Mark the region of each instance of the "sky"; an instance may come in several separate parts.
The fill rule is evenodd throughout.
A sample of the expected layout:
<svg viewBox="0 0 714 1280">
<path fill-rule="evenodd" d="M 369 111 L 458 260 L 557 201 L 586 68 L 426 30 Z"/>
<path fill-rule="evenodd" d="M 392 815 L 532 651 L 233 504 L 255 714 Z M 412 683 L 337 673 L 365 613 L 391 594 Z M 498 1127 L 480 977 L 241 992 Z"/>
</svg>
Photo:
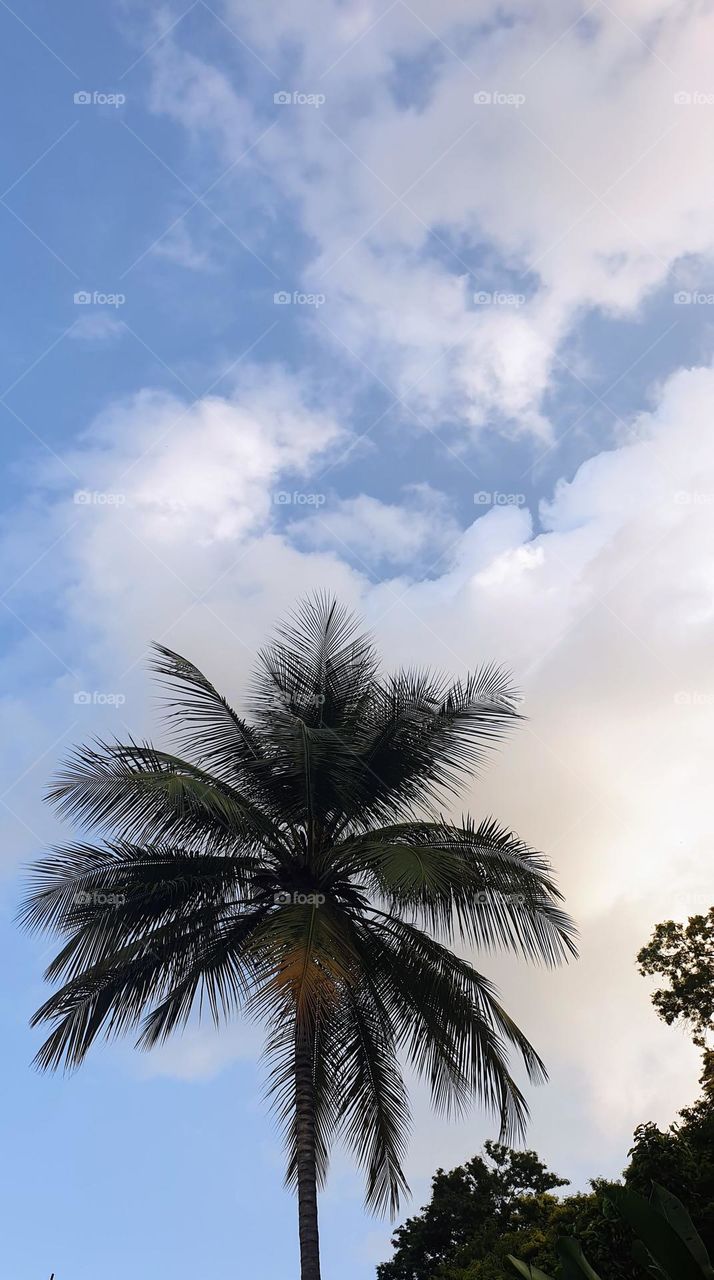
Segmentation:
<svg viewBox="0 0 714 1280">
<path fill-rule="evenodd" d="M 529 1144 L 575 1187 L 622 1170 L 636 1123 L 667 1123 L 697 1095 L 698 1057 L 685 1035 L 658 1022 L 634 958 L 656 922 L 711 906 L 714 577 L 714 169 L 714 12 L 699 0 L 550 0 L 392 0 L 178 3 L 0 0 L 3 116 L 0 230 L 3 246 L 0 523 L 2 662 L 0 765 L 2 982 L 2 1273 L 15 1280 L 109 1280 L 286 1279 L 296 1273 L 295 1208 L 282 1186 L 280 1141 L 263 1105 L 257 1030 L 196 1027 L 148 1056 L 121 1042 L 97 1049 L 71 1079 L 38 1075 L 29 1065 L 41 1039 L 27 1023 L 42 998 L 51 942 L 18 934 L 14 919 L 26 863 L 66 835 L 41 799 L 54 768 L 72 744 L 103 734 L 162 736 L 145 660 L 152 639 L 188 655 L 240 706 L 257 646 L 302 593 L 328 586 L 365 618 L 389 666 L 424 662 L 457 676 L 488 659 L 510 666 L 530 717 L 463 799 L 475 816 L 493 813 L 550 856 L 581 934 L 580 961 L 550 973 L 498 955 L 476 957 L 549 1065 L 550 1083 L 530 1092 Z M 360 1181 L 339 1151 L 321 1204 L 325 1277 L 366 1280 L 389 1254 L 389 1224 L 364 1214 Z M 435 1118 L 417 1086 L 408 1170 L 415 1209 L 427 1198 L 431 1173 L 474 1155 L 494 1127 L 479 1109 L 458 1125 Z"/>
</svg>

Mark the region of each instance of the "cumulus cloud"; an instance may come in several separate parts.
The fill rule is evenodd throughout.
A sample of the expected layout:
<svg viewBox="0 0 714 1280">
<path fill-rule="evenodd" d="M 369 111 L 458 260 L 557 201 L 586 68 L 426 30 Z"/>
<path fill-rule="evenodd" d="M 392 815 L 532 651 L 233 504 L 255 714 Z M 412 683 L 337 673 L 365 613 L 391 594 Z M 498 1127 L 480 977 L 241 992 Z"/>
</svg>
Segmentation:
<svg viewBox="0 0 714 1280">
<path fill-rule="evenodd" d="M 20 633 L 10 661 L 19 680 L 44 660 L 43 682 L 2 758 L 8 785 L 14 785 L 18 752 L 36 790 L 62 735 L 87 736 L 107 718 L 138 733 L 154 731 L 139 663 L 152 637 L 188 654 L 239 702 L 256 649 L 274 622 L 305 590 L 328 586 L 365 614 L 389 664 L 426 662 L 458 674 L 488 658 L 508 663 L 523 687 L 530 720 L 465 799 L 476 813 L 493 811 L 550 854 L 582 931 L 582 960 L 558 974 L 529 974 L 503 958 L 482 960 L 550 1063 L 556 1088 L 535 1095 L 533 1142 L 567 1173 L 586 1173 L 573 1149 L 573 1132 L 614 1173 L 634 1124 L 649 1115 L 663 1122 L 695 1091 L 696 1058 L 688 1044 L 657 1022 L 633 957 L 656 920 L 710 906 L 711 758 L 714 734 L 714 687 L 711 676 L 714 455 L 710 426 L 714 371 L 680 370 L 657 394 L 655 407 L 623 423 L 618 438 L 558 485 L 536 514 L 519 505 L 495 506 L 459 532 L 442 497 L 427 488 L 385 500 L 364 492 L 318 504 L 278 503 L 275 494 L 328 496 L 321 478 L 343 436 L 337 413 L 302 380 L 275 369 L 249 370 L 230 393 L 189 402 L 147 390 L 104 411 L 65 459 L 66 470 L 45 473 L 42 512 L 34 502 L 18 513 L 1 550 Z M 181 47 L 181 27 L 154 49 L 153 107 L 187 129 L 201 169 L 209 140 L 226 168 L 244 153 L 268 210 L 284 202 L 302 238 L 304 286 L 327 295 L 313 330 L 365 375 L 388 384 L 417 418 L 550 435 L 544 404 L 558 351 L 586 309 L 631 315 L 658 289 L 696 288 L 700 261 L 712 248 L 707 82 L 713 18 L 701 6 L 625 0 L 617 8 L 515 3 L 496 12 L 492 3 L 343 5 L 315 0 L 298 10 L 233 2 L 223 10 L 276 73 L 260 97 Z M 419 1174 L 472 1152 L 485 1130 L 429 1128 L 422 1105 L 412 1168 Z M 175 1047 L 155 1069 L 193 1077 L 221 1068 L 239 1044 L 200 1036 Z M 273 123 L 272 83 L 326 96 L 324 109 L 285 108 Z M 132 693 L 121 713 L 92 701 L 75 714 L 76 688 Z M 53 604 L 35 619 L 26 610 L 42 593 Z M 286 47 L 293 51 L 294 83 L 283 79 Z M 192 242 L 176 232 L 175 251 L 193 255 Z M 430 547 L 449 556 L 427 573 Z"/>
<path fill-rule="evenodd" d="M 262 1038 L 258 1027 L 242 1022 L 227 1028 L 190 1024 L 178 1037 L 158 1046 L 134 1060 L 134 1068 L 147 1078 L 162 1077 L 191 1081 L 212 1079 L 223 1069 L 240 1058 L 254 1060 L 261 1054 Z"/>
<path fill-rule="evenodd" d="M 389 665 L 422 661 L 458 673 L 492 657 L 510 664 L 523 688 L 529 721 L 466 799 L 475 812 L 493 811 L 551 854 L 582 932 L 583 960 L 560 974 L 529 974 L 503 958 L 482 960 L 552 1065 L 559 1098 L 593 1135 L 594 1150 L 620 1152 L 646 1101 L 650 1115 L 665 1120 L 696 1086 L 695 1054 L 654 1018 L 645 983 L 634 974 L 634 955 L 656 920 L 709 905 L 712 819 L 708 770 L 714 738 L 714 685 L 711 678 L 714 461 L 709 426 L 714 370 L 681 371 L 664 386 L 656 408 L 633 419 L 627 441 L 591 459 L 543 505 L 540 533 L 524 507 L 494 507 L 461 533 L 445 571 L 431 581 L 400 574 L 372 584 L 337 551 L 299 549 L 270 499 L 273 487 L 284 483 L 281 469 L 318 457 L 336 436 L 336 424 L 301 407 L 291 384 L 254 385 L 231 401 L 193 405 L 182 422 L 169 426 L 179 407 L 146 393 L 104 415 L 71 459 L 89 494 L 106 493 L 124 475 L 125 504 L 88 503 L 62 547 L 69 568 L 62 598 L 67 642 L 92 635 L 90 653 L 98 689 L 145 688 L 135 668 L 149 638 L 161 638 L 192 657 L 239 703 L 254 651 L 274 621 L 306 589 L 329 586 L 366 615 Z M 413 494 L 403 512 L 358 499 L 334 512 L 371 546 L 393 537 L 401 555 Z M 535 1096 L 537 1138 L 567 1156 L 568 1133 L 549 1134 L 554 1104 L 548 1090 Z M 428 1150 L 428 1160 L 466 1154 L 474 1134 L 448 1130 Z M 137 696 L 121 719 L 138 734 L 150 725 L 148 706 Z M 190 1043 L 188 1073 L 210 1071 L 211 1045 Z M 48 702 L 47 748 L 71 718 Z M 34 751 L 46 701 L 43 692 L 27 720 Z M 89 706 L 73 736 L 88 736 L 102 712 Z M 604 1024 L 621 1038 L 616 1055 L 601 1035 Z M 651 1072 L 654 1053 L 667 1055 L 668 1071 Z M 51 555 L 33 573 L 53 575 Z M 72 685 L 64 671 L 52 688 Z M 66 513 L 65 500 L 57 496 L 52 509 Z"/>
<path fill-rule="evenodd" d="M 404 503 L 386 503 L 365 494 L 332 503 L 329 508 L 291 525 L 290 532 L 297 541 L 308 547 L 331 549 L 344 558 L 356 557 L 357 561 L 367 569 L 384 563 L 408 565 L 413 573 L 426 561 L 425 569 L 433 568 L 459 540 L 459 528 L 449 509 L 449 501 L 446 495 L 424 484 L 411 487 Z"/>
<path fill-rule="evenodd" d="M 557 373 L 555 354 L 586 308 L 619 315 L 635 313 L 659 287 L 674 292 L 682 255 L 710 256 L 712 252 L 709 66 L 714 17 L 699 5 L 593 4 L 585 12 L 567 0 L 545 8 L 530 3 L 463 5 L 367 4 L 352 8 L 322 0 L 289 14 L 283 6 L 246 6 L 242 0 L 227 0 L 224 12 L 281 84 L 284 48 L 291 48 L 291 88 L 325 95 L 323 107 L 284 109 L 275 122 L 265 85 L 254 90 L 178 51 L 170 39 L 157 47 L 155 106 L 216 145 L 228 164 L 274 123 L 247 161 L 274 203 L 282 202 L 315 247 L 303 264 L 304 283 L 328 295 L 323 339 L 349 348 L 420 414 L 548 435 L 542 397 Z M 518 300 L 474 306 L 474 292 Z"/>
<path fill-rule="evenodd" d="M 121 321 L 110 314 L 99 309 L 80 316 L 68 332 L 67 336 L 73 340 L 81 340 L 89 342 L 101 342 L 121 337 L 125 333 L 125 329 Z"/>
</svg>

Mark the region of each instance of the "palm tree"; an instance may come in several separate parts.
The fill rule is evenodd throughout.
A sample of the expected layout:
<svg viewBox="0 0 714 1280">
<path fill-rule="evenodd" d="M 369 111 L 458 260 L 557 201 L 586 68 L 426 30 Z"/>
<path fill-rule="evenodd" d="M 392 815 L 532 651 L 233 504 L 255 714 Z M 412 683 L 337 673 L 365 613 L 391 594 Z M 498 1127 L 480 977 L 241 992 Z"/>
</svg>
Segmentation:
<svg viewBox="0 0 714 1280">
<path fill-rule="evenodd" d="M 336 601 L 320 596 L 304 602 L 261 653 L 246 719 L 235 712 L 196 666 L 163 646 L 155 646 L 154 668 L 167 688 L 176 755 L 141 742 L 96 744 L 76 750 L 49 793 L 61 814 L 99 832 L 99 843 L 70 843 L 37 862 L 21 915 L 26 926 L 57 932 L 67 939 L 45 975 L 62 983 L 32 1019 L 54 1027 L 35 1059 L 40 1068 L 77 1067 L 96 1038 L 138 1029 L 138 1045 L 149 1049 L 183 1023 L 204 999 L 216 1023 L 242 1012 L 266 1025 L 270 1096 L 285 1130 L 288 1182 L 298 1190 L 301 1280 L 320 1280 L 317 1191 L 325 1179 L 331 1143 L 340 1135 L 365 1171 L 368 1207 L 395 1212 L 406 1185 L 403 1165 L 410 1122 L 400 1058 L 428 1079 L 436 1106 L 458 1112 L 477 1096 L 499 1117 L 502 1138 L 522 1131 L 528 1107 L 509 1070 L 508 1046 L 519 1052 L 531 1080 L 545 1078 L 542 1060 L 500 1004 L 493 984 L 450 948 L 452 941 L 511 950 L 552 965 L 575 953 L 572 928 L 545 859 L 494 820 L 452 822 L 437 809 L 518 717 L 515 697 L 502 670 L 489 666 L 454 684 L 417 669 L 381 677 L 373 645 Z"/>
</svg>

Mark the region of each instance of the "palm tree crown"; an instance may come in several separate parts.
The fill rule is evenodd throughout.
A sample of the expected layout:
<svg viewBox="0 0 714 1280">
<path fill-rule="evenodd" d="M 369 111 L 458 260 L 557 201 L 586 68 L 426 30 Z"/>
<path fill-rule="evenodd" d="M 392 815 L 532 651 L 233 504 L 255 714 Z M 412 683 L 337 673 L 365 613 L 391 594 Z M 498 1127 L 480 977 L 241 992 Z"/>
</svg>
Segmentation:
<svg viewBox="0 0 714 1280">
<path fill-rule="evenodd" d="M 436 1106 L 458 1111 L 476 1095 L 498 1115 L 505 1139 L 521 1131 L 528 1109 L 508 1065 L 508 1047 L 518 1051 L 532 1080 L 545 1076 L 540 1058 L 498 1001 L 494 986 L 450 946 L 509 949 L 552 965 L 575 953 L 572 930 L 546 859 L 493 819 L 452 821 L 438 810 L 476 768 L 488 750 L 518 718 L 517 701 L 503 671 L 490 665 L 455 683 L 416 669 L 382 677 L 372 643 L 334 600 L 319 596 L 304 603 L 260 654 L 247 717 L 238 715 L 194 664 L 158 645 L 153 666 L 167 687 L 176 754 L 139 742 L 96 744 L 76 750 L 49 793 L 63 815 L 99 833 L 99 842 L 73 842 L 39 861 L 22 914 L 27 926 L 58 932 L 66 940 L 45 975 L 60 985 L 33 1018 L 53 1027 L 37 1058 L 40 1067 L 78 1066 L 96 1038 L 136 1029 L 143 1048 L 161 1041 L 205 1003 L 216 1023 L 240 1013 L 259 1018 L 267 1030 L 269 1090 L 285 1129 L 289 1178 L 306 1198 L 303 1276 L 319 1276 L 319 1261 L 307 1268 L 315 1186 L 324 1179 L 332 1140 L 341 1135 L 365 1171 L 369 1206 L 394 1211 L 406 1186 L 403 1169 L 410 1114 L 400 1063 L 406 1061 L 428 1080 Z"/>
</svg>

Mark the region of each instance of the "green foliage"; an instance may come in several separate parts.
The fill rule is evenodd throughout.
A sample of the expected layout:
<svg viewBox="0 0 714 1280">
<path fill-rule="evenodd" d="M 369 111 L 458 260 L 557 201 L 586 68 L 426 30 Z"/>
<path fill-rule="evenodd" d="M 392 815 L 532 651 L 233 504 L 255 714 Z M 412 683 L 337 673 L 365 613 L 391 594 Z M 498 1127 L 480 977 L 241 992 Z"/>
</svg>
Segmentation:
<svg viewBox="0 0 714 1280">
<path fill-rule="evenodd" d="M 653 1183 L 660 1183 L 686 1204 L 708 1252 L 714 1256 L 714 1099 L 706 1095 L 691 1107 L 682 1111 L 677 1122 L 663 1132 L 650 1122 L 636 1128 L 629 1164 L 624 1175 L 626 1185 L 644 1196 L 649 1196 Z"/>
<path fill-rule="evenodd" d="M 687 1211 L 677 1197 L 655 1183 L 649 1201 L 629 1188 L 619 1187 L 613 1188 L 609 1198 L 635 1233 L 634 1255 L 639 1264 L 651 1275 L 666 1280 L 714 1280 L 714 1275 L 706 1249 L 695 1229 Z"/>
<path fill-rule="evenodd" d="M 655 1183 L 650 1201 L 624 1186 L 614 1186 L 609 1189 L 607 1198 L 633 1230 L 636 1237 L 632 1252 L 638 1267 L 655 1280 L 714 1280 L 714 1272 L 706 1249 L 681 1201 L 662 1187 Z M 600 1276 L 590 1264 L 579 1241 L 572 1237 L 560 1237 L 556 1245 L 560 1264 L 553 1280 L 600 1280 Z M 512 1266 L 524 1280 L 551 1280 L 550 1275 L 510 1255 Z"/>
<path fill-rule="evenodd" d="M 686 926 L 671 920 L 657 925 L 648 944 L 640 950 L 637 957 L 641 974 L 663 976 L 669 984 L 653 992 L 652 1001 L 660 1017 L 670 1026 L 680 1018 L 692 1028 L 694 1043 L 703 1048 L 707 1048 L 707 1035 L 714 1030 L 714 907 L 705 915 L 690 916 Z"/>
<path fill-rule="evenodd" d="M 562 1263 L 558 1242 L 562 1238 L 577 1239 L 591 1268 L 607 1280 L 642 1280 L 642 1271 L 632 1258 L 632 1231 L 612 1204 L 618 1188 L 602 1180 L 593 1180 L 591 1192 L 557 1197 L 551 1192 L 566 1183 L 548 1170 L 533 1152 L 510 1152 L 487 1143 L 485 1159 L 479 1157 L 447 1174 L 440 1170 L 434 1178 L 430 1204 L 394 1233 L 394 1257 L 378 1269 L 379 1280 L 502 1280 L 510 1273 L 509 1254 L 529 1266 L 551 1276 Z M 649 1199 L 654 1184 L 660 1183 L 687 1205 L 696 1230 L 709 1253 L 714 1252 L 714 1102 L 707 1097 L 681 1113 L 678 1122 L 662 1132 L 653 1123 L 638 1127 L 623 1180 L 627 1188 Z"/>
<path fill-rule="evenodd" d="M 627 1233 L 616 1216 L 603 1213 L 603 1194 L 610 1184 L 596 1183 L 594 1192 L 558 1198 L 550 1193 L 568 1182 L 549 1171 L 533 1151 L 516 1152 L 487 1141 L 484 1158 L 479 1156 L 450 1172 L 438 1171 L 432 1181 L 432 1197 L 428 1206 L 397 1229 L 393 1237 L 394 1257 L 376 1269 L 379 1280 L 501 1280 L 509 1271 L 508 1256 L 515 1253 L 537 1267 L 548 1269 L 557 1266 L 557 1238 L 576 1234 L 595 1261 L 607 1261 L 621 1253 L 626 1262 L 612 1273 L 612 1280 L 634 1280 L 636 1273 L 628 1260 Z"/>
<path fill-rule="evenodd" d="M 714 1249 L 714 1051 L 705 1051 L 714 1013 L 714 908 L 706 915 L 692 916 L 685 927 L 671 921 L 658 925 L 649 944 L 637 955 L 642 973 L 666 976 L 669 986 L 654 993 L 653 1003 L 667 1024 L 683 1018 L 692 1029 L 695 1043 L 705 1048 L 704 1097 L 693 1106 L 682 1111 L 678 1121 L 664 1132 L 651 1122 L 637 1127 L 623 1187 L 594 1180 L 591 1193 L 557 1198 L 547 1192 L 564 1183 L 547 1172 L 534 1153 L 524 1153 L 543 1181 L 511 1186 L 511 1195 L 500 1201 L 490 1183 L 488 1166 L 479 1157 L 459 1169 L 435 1175 L 431 1204 L 394 1233 L 394 1257 L 378 1269 L 379 1280 L 501 1280 L 510 1272 L 509 1259 L 527 1280 L 548 1280 L 556 1271 L 560 1280 L 596 1280 L 600 1273 L 608 1280 L 641 1280 L 643 1267 L 660 1280 L 691 1264 L 692 1240 L 699 1267 Z M 658 1269 L 643 1239 L 632 1256 L 632 1234 L 625 1222 L 629 1215 L 652 1244 L 671 1251 L 669 1272 Z M 681 1201 L 687 1205 L 693 1218 L 689 1221 Z"/>
<path fill-rule="evenodd" d="M 560 1263 L 556 1275 L 556 1280 L 600 1280 L 599 1276 L 590 1265 L 585 1257 L 578 1241 L 571 1237 L 561 1237 L 557 1243 L 557 1252 Z M 509 1255 L 509 1260 L 520 1276 L 527 1280 L 551 1280 L 551 1277 L 540 1269 Z"/>
<path fill-rule="evenodd" d="M 509 679 L 492 665 L 454 682 L 414 669 L 382 677 L 373 644 L 335 602 L 320 596 L 305 603 L 261 653 L 246 717 L 238 714 L 199 669 L 180 655 L 157 645 L 153 667 L 167 691 L 172 751 L 137 742 L 95 743 L 74 753 L 50 793 L 60 813 L 97 837 L 58 849 L 38 862 L 23 913 L 26 925 L 60 935 L 63 944 L 46 974 L 59 985 L 33 1019 L 52 1028 L 36 1059 L 41 1067 L 78 1066 L 96 1039 L 134 1031 L 141 1047 L 151 1047 L 185 1024 L 193 1009 L 206 1009 L 217 1024 L 242 1013 L 266 1026 L 270 1095 L 285 1129 L 290 1182 L 296 1175 L 295 1067 L 299 1050 L 312 1066 L 310 1106 L 314 1113 L 314 1163 L 323 1180 L 333 1139 L 341 1135 L 365 1172 L 369 1206 L 394 1210 L 406 1185 L 402 1169 L 410 1123 L 400 1056 L 428 1081 L 436 1106 L 458 1112 L 478 1096 L 499 1119 L 503 1137 L 521 1133 L 528 1109 L 509 1067 L 509 1050 L 515 1050 L 532 1081 L 544 1078 L 543 1063 L 500 1003 L 490 981 L 451 949 L 457 941 L 553 964 L 574 954 L 573 931 L 546 859 L 493 819 L 452 822 L 439 811 L 520 717 Z"/>
<path fill-rule="evenodd" d="M 636 1280 L 637 1273 L 630 1259 L 628 1233 L 620 1220 L 605 1208 L 604 1194 L 609 1188 L 608 1184 L 598 1183 L 596 1191 L 568 1196 L 562 1199 L 549 1195 L 535 1197 L 521 1209 L 521 1221 L 516 1221 L 512 1230 L 498 1237 L 484 1254 L 474 1240 L 451 1265 L 444 1268 L 443 1280 L 501 1280 L 511 1273 L 507 1258 L 515 1254 L 537 1270 L 552 1273 L 560 1262 L 558 1239 L 578 1237 L 593 1267 L 607 1267 L 607 1280 Z"/>
<path fill-rule="evenodd" d="M 444 1268 L 477 1241 L 480 1248 L 492 1248 L 503 1235 L 526 1227 L 536 1198 L 567 1183 L 549 1171 L 532 1151 L 515 1152 L 500 1144 L 488 1141 L 484 1147 L 486 1159 L 477 1156 L 465 1165 L 448 1172 L 439 1169 L 432 1180 L 432 1199 L 426 1208 L 397 1229 L 394 1236 L 395 1258 L 377 1268 L 379 1280 L 430 1280 L 434 1277 L 450 1274 Z"/>
</svg>

